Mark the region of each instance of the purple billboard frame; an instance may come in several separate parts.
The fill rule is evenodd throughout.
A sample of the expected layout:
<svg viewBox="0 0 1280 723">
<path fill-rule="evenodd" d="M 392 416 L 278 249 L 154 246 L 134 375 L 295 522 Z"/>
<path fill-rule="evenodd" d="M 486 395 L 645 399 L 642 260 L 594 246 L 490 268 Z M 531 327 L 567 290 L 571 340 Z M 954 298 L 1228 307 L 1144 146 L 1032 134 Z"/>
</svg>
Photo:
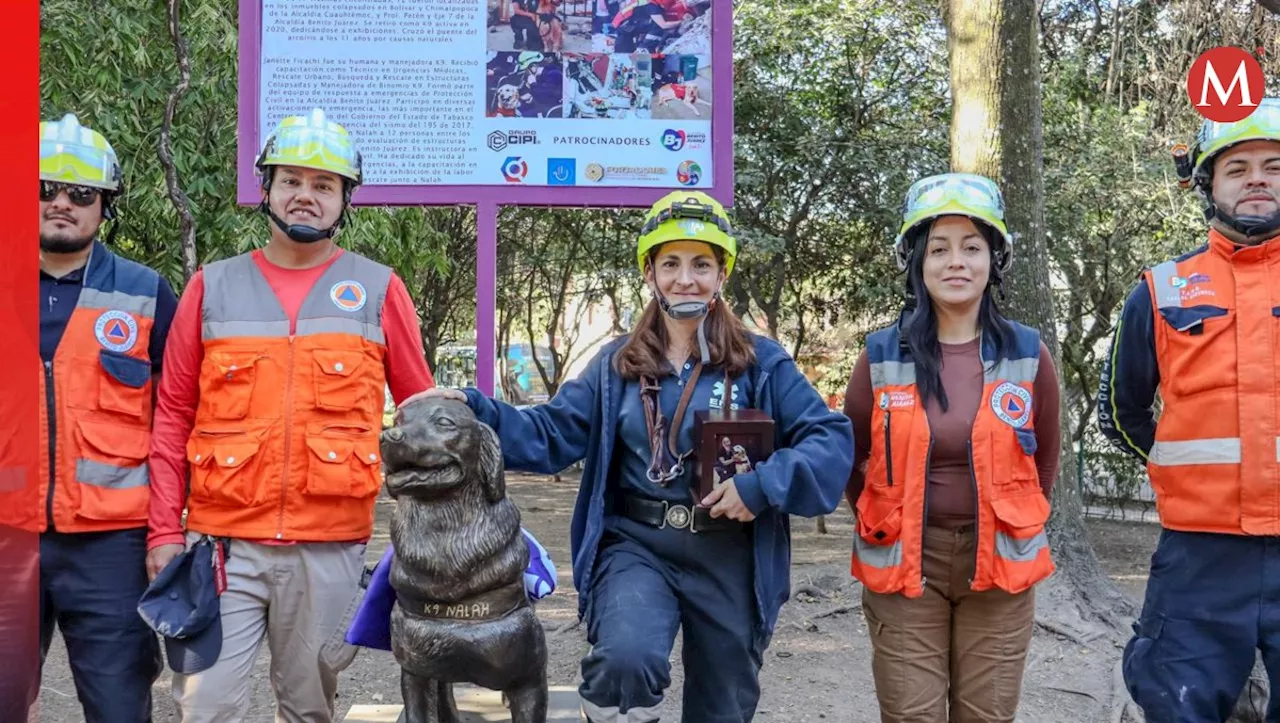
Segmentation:
<svg viewBox="0 0 1280 723">
<path fill-rule="evenodd" d="M 363 186 L 353 194 L 352 205 L 412 206 L 417 205 L 475 205 L 477 209 L 477 351 L 476 386 L 486 395 L 493 395 L 496 354 L 496 267 L 497 215 L 501 206 L 612 207 L 647 207 L 663 195 L 682 187 L 606 187 L 507 185 L 423 185 L 417 186 Z M 237 202 L 242 205 L 257 205 L 261 198 L 253 166 L 261 142 L 258 137 L 261 51 L 262 0 L 239 0 L 238 116 L 237 133 Z M 712 185 L 700 189 L 730 208 L 733 204 L 734 171 L 733 135 L 732 0 L 712 0 L 712 107 L 711 111 Z"/>
</svg>

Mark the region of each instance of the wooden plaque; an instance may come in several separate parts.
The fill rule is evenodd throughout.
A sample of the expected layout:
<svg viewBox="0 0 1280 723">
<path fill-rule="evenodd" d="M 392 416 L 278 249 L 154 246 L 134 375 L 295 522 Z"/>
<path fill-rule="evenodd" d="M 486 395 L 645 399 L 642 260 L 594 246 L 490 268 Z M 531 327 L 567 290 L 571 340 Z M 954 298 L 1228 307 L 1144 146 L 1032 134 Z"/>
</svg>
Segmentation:
<svg viewBox="0 0 1280 723">
<path fill-rule="evenodd" d="M 720 484 L 738 474 L 754 470 L 756 464 L 767 459 L 773 450 L 774 422 L 768 415 L 756 409 L 697 411 L 694 415 L 693 441 L 696 452 L 696 498 L 700 501 Z"/>
</svg>

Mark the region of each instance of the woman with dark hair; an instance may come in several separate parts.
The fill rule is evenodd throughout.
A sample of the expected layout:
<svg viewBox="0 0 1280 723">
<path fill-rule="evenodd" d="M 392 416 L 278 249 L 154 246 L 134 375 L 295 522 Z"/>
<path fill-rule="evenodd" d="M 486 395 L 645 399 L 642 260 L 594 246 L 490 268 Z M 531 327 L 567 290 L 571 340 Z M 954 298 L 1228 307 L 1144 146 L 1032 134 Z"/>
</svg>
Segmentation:
<svg viewBox="0 0 1280 723">
<path fill-rule="evenodd" d="M 781 606 L 789 597 L 790 537 L 788 515 L 815 516 L 835 509 L 852 467 L 852 438 L 848 419 L 830 410 L 778 342 L 749 333 L 719 296 L 733 269 L 738 249 L 723 207 L 704 193 L 679 191 L 662 198 L 649 211 L 637 246 L 637 261 L 653 297 L 631 334 L 606 345 L 578 378 L 565 383 L 550 402 L 520 411 L 474 390 L 432 390 L 424 395 L 464 400 L 500 437 L 506 467 L 549 474 L 586 460 L 571 529 L 574 579 L 591 649 L 583 660 L 580 694 L 586 719 L 595 723 L 654 722 L 670 678 L 669 660 L 677 631 L 682 630 L 685 679 L 682 720 L 701 723 L 743 723 L 753 718 L 759 695 L 759 670 Z M 696 411 L 759 408 L 775 421 L 774 453 L 749 472 L 735 474 L 702 500 L 695 498 L 693 421 Z"/>
<path fill-rule="evenodd" d="M 857 453 L 846 496 L 856 515 L 852 573 L 864 584 L 863 607 L 873 647 L 873 673 L 883 721 L 1011 722 L 1015 719 L 1025 658 L 1034 623 L 1034 585 L 1054 571 L 1044 531 L 1060 453 L 1058 384 L 1051 356 L 1035 330 L 1002 317 L 994 296 L 1011 266 L 1013 246 L 999 189 L 988 178 L 970 174 L 946 174 L 917 181 L 907 193 L 904 222 L 893 249 L 899 267 L 907 272 L 907 303 L 897 323 L 869 335 L 849 381 L 844 411 L 852 419 Z"/>
</svg>

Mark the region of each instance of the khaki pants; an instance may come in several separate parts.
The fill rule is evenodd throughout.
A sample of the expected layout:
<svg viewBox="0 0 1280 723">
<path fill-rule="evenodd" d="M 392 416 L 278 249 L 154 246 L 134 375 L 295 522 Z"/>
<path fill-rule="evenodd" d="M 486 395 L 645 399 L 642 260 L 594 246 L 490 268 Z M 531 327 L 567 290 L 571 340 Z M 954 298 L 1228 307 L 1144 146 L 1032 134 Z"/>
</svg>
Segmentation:
<svg viewBox="0 0 1280 723">
<path fill-rule="evenodd" d="M 1014 721 L 1022 682 L 1025 659 L 1034 626 L 1034 589 L 1014 596 L 999 590 L 973 592 L 968 589 L 975 565 L 975 538 L 973 526 L 954 531 L 930 527 L 925 530 L 923 560 L 926 583 L 922 598 L 910 599 L 898 594 L 886 595 L 863 590 L 863 608 L 873 646 L 873 673 L 883 723 L 997 723 Z"/>
<path fill-rule="evenodd" d="M 277 703 L 277 723 L 331 723 L 337 687 L 337 676 L 343 664 L 320 655 L 322 647 L 335 636 L 344 634 L 344 618 L 359 591 L 365 545 L 345 543 L 304 543 L 279 547 L 232 539 L 226 564 L 227 588 L 221 597 L 222 650 L 214 666 L 195 675 L 173 675 L 173 697 L 183 723 L 240 723 L 248 718 L 253 667 L 265 636 L 270 652 L 270 680 Z M 188 532 L 188 547 L 200 536 Z"/>
</svg>

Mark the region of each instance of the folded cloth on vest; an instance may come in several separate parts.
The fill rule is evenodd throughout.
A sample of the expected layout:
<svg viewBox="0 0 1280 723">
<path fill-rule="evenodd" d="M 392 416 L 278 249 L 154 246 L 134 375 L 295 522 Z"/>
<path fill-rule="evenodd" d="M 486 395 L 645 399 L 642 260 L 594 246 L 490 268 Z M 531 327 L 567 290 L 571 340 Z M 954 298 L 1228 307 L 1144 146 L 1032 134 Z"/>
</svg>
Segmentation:
<svg viewBox="0 0 1280 723">
<path fill-rule="evenodd" d="M 389 545 L 369 577 L 367 591 L 346 634 L 345 641 L 351 645 L 391 651 L 390 619 L 397 595 L 389 582 L 389 571 L 394 555 L 394 548 Z M 524 585 L 526 594 L 530 600 L 539 600 L 553 593 L 557 583 L 557 571 L 547 551 L 527 530 L 521 529 L 529 554 L 529 562 L 524 573 Z"/>
</svg>

